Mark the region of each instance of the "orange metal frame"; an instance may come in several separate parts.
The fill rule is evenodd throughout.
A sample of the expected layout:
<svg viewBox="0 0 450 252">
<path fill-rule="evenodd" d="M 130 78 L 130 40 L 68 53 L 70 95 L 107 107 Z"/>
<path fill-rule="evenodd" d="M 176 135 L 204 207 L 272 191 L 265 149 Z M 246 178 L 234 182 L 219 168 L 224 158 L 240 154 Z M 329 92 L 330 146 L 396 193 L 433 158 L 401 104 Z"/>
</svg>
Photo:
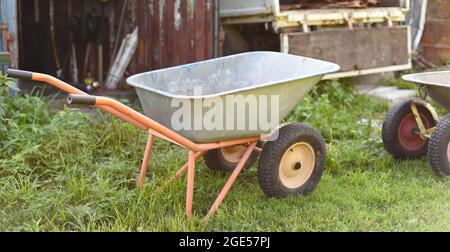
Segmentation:
<svg viewBox="0 0 450 252">
<path fill-rule="evenodd" d="M 106 97 L 95 97 L 96 101 L 95 106 L 105 111 L 146 131 L 148 131 L 149 135 L 137 183 L 138 190 L 142 188 L 148 165 L 155 136 L 171 142 L 180 146 L 188 150 L 188 162 L 176 173 L 175 177 L 179 177 L 183 175 L 187 172 L 186 199 L 186 215 L 192 217 L 193 194 L 194 188 L 195 166 L 195 162 L 201 158 L 207 151 L 230 146 L 248 144 L 249 146 L 216 199 L 205 218 L 214 214 L 224 199 L 249 158 L 253 151 L 257 152 L 261 152 L 260 148 L 256 147 L 257 142 L 261 140 L 261 137 L 257 137 L 240 139 L 210 143 L 203 143 L 201 144 L 195 143 L 140 113 L 117 101 Z M 49 75 L 37 73 L 32 73 L 32 80 L 46 83 L 56 87 L 70 94 L 84 95 L 89 96 L 90 95 L 56 78 Z"/>
</svg>

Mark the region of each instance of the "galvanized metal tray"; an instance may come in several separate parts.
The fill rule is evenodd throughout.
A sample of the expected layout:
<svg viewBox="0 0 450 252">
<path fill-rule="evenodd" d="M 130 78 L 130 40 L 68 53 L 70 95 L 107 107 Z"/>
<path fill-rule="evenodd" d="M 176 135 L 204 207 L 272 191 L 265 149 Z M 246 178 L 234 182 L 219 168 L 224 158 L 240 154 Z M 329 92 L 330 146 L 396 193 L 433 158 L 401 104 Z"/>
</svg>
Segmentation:
<svg viewBox="0 0 450 252">
<path fill-rule="evenodd" d="M 450 71 L 441 71 L 439 72 L 432 72 L 420 73 L 405 75 L 402 78 L 406 81 L 411 82 L 423 87 L 429 96 L 439 104 L 447 110 L 450 111 Z"/>
<path fill-rule="evenodd" d="M 333 63 L 304 57 L 272 52 L 250 52 L 164 69 L 138 74 L 127 79 L 128 84 L 135 87 L 144 111 L 147 116 L 187 138 L 195 142 L 201 143 L 250 137 L 269 132 L 259 127 L 255 129 L 231 130 L 225 129 L 221 130 L 189 129 L 174 129 L 171 122 L 173 114 L 180 108 L 172 105 L 174 99 L 189 101 L 193 111 L 195 102 L 202 104 L 207 104 L 220 99 L 224 105 L 228 96 L 232 95 L 253 96 L 257 98 L 274 95 L 279 97 L 279 120 L 283 119 L 298 103 L 320 80 L 326 74 L 339 71 L 339 66 Z M 246 107 L 246 125 L 249 125 L 249 111 Z M 224 121 L 227 113 L 236 113 L 236 111 L 228 111 L 224 107 Z M 200 88 L 202 92 L 200 95 L 194 92 Z M 238 114 L 233 114 L 234 118 L 238 118 Z M 202 111 L 204 116 L 207 111 Z"/>
</svg>

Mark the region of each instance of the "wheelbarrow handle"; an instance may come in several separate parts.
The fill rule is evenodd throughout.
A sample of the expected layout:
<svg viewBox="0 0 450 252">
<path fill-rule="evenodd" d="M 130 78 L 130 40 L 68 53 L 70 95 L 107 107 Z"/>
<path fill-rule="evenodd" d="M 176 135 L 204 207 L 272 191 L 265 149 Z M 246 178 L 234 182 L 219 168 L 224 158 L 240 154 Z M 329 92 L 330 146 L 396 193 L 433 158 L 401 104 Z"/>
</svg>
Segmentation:
<svg viewBox="0 0 450 252">
<path fill-rule="evenodd" d="M 14 69 L 8 69 L 7 72 L 8 76 L 14 78 L 28 80 L 32 80 L 33 73 L 29 71 L 26 71 Z"/>
<path fill-rule="evenodd" d="M 20 79 L 38 81 L 36 82 L 41 82 L 49 84 L 70 94 L 83 94 L 87 95 L 88 94 L 84 92 L 71 85 L 60 80 L 52 76 L 45 74 L 38 73 L 34 72 L 15 69 L 8 69 L 7 73 L 9 77 Z"/>
<path fill-rule="evenodd" d="M 99 105 L 97 106 L 96 101 L 92 99 L 92 96 L 80 90 L 73 86 L 50 75 L 33 72 L 26 71 L 14 69 L 8 69 L 8 76 L 15 78 L 26 79 L 46 83 L 66 92 L 73 95 L 79 95 L 74 97 L 73 96 L 71 103 L 74 104 L 95 105 L 103 110 L 112 114 L 125 121 L 129 122 L 138 127 L 144 130 L 148 130 L 149 127 L 145 125 L 140 122 L 135 120 L 128 115 L 121 112 L 109 106 Z"/>
<path fill-rule="evenodd" d="M 70 105 L 74 104 L 85 105 L 92 105 L 92 106 L 96 105 L 96 98 L 95 96 L 87 95 L 82 95 L 70 94 L 69 96 L 68 94 L 67 103 Z"/>
</svg>

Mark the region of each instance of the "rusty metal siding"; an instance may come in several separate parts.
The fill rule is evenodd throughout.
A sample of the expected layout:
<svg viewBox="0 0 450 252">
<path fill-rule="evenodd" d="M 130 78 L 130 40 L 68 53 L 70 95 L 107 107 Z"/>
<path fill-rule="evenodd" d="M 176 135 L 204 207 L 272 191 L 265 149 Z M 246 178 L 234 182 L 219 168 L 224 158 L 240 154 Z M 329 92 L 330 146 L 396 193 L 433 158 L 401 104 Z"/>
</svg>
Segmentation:
<svg viewBox="0 0 450 252">
<path fill-rule="evenodd" d="M 90 73 L 95 80 L 105 80 L 112 59 L 117 52 L 123 39 L 127 33 L 131 33 L 135 27 L 139 26 L 139 38 L 137 50 L 130 65 L 127 69 L 126 76 L 136 73 L 168 67 L 212 58 L 217 49 L 215 35 L 218 29 L 218 15 L 215 15 L 218 0 L 118 0 L 105 2 L 104 9 L 108 24 L 100 39 L 93 41 L 94 47 L 87 53 L 87 41 L 83 40 L 77 29 L 75 37 L 76 55 L 79 75 L 77 80 L 84 80 Z M 56 69 L 50 41 L 49 21 L 49 0 L 38 0 L 39 7 L 34 6 L 37 1 L 25 0 L 18 1 L 20 18 L 19 23 L 21 35 L 20 42 L 21 51 L 20 62 L 23 67 L 29 70 L 46 73 L 54 75 Z M 61 62 L 68 62 L 68 56 L 71 51 L 71 39 L 72 33 L 70 27 L 74 19 L 78 15 L 77 19 L 82 19 L 88 14 L 92 13 L 96 17 L 102 15 L 100 1 L 80 0 L 55 0 L 56 39 L 58 43 L 59 58 Z M 103 47 L 103 74 L 99 74 L 99 50 L 96 46 L 101 39 Z M 65 80 L 74 83 L 71 73 L 70 64 L 65 64 Z M 40 14 L 39 23 L 35 20 L 36 10 Z M 125 10 L 123 22 L 120 22 L 123 10 Z M 88 54 L 90 61 L 86 61 Z"/>
<path fill-rule="evenodd" d="M 450 60 L 450 1 L 437 0 L 433 0 L 428 3 L 426 26 L 422 40 L 422 44 L 423 52 L 425 59 L 433 63 L 437 64 L 441 64 L 446 61 Z"/>
<path fill-rule="evenodd" d="M 214 39 L 215 25 L 214 25 L 216 2 L 215 0 L 141 0 L 136 2 L 136 10 L 130 10 L 135 12 L 137 17 L 136 21 L 139 26 L 139 36 L 138 51 L 135 56 L 132 68 L 136 71 L 139 72 L 173 66 L 212 58 L 215 46 Z"/>
</svg>

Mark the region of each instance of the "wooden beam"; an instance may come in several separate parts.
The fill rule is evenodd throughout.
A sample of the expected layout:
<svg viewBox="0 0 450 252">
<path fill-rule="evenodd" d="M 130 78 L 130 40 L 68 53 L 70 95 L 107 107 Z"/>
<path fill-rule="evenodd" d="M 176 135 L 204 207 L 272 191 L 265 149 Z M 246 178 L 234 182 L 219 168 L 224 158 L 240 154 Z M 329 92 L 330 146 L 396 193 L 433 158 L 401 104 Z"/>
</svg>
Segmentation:
<svg viewBox="0 0 450 252">
<path fill-rule="evenodd" d="M 287 4 L 282 4 L 279 8 L 283 11 L 289 10 L 308 9 L 318 9 L 341 8 L 366 8 L 370 6 L 375 6 L 381 2 L 378 0 L 313 0 L 292 0 L 287 2 Z"/>
<path fill-rule="evenodd" d="M 408 35 L 408 31 L 407 27 L 400 26 L 398 27 L 387 27 L 364 29 L 334 29 L 310 32 L 311 33 L 292 33 L 288 35 L 289 51 L 290 54 L 300 55 L 315 58 L 332 62 L 339 64 L 343 72 L 348 71 L 353 71 L 397 65 L 403 65 L 409 63 Z"/>
</svg>

